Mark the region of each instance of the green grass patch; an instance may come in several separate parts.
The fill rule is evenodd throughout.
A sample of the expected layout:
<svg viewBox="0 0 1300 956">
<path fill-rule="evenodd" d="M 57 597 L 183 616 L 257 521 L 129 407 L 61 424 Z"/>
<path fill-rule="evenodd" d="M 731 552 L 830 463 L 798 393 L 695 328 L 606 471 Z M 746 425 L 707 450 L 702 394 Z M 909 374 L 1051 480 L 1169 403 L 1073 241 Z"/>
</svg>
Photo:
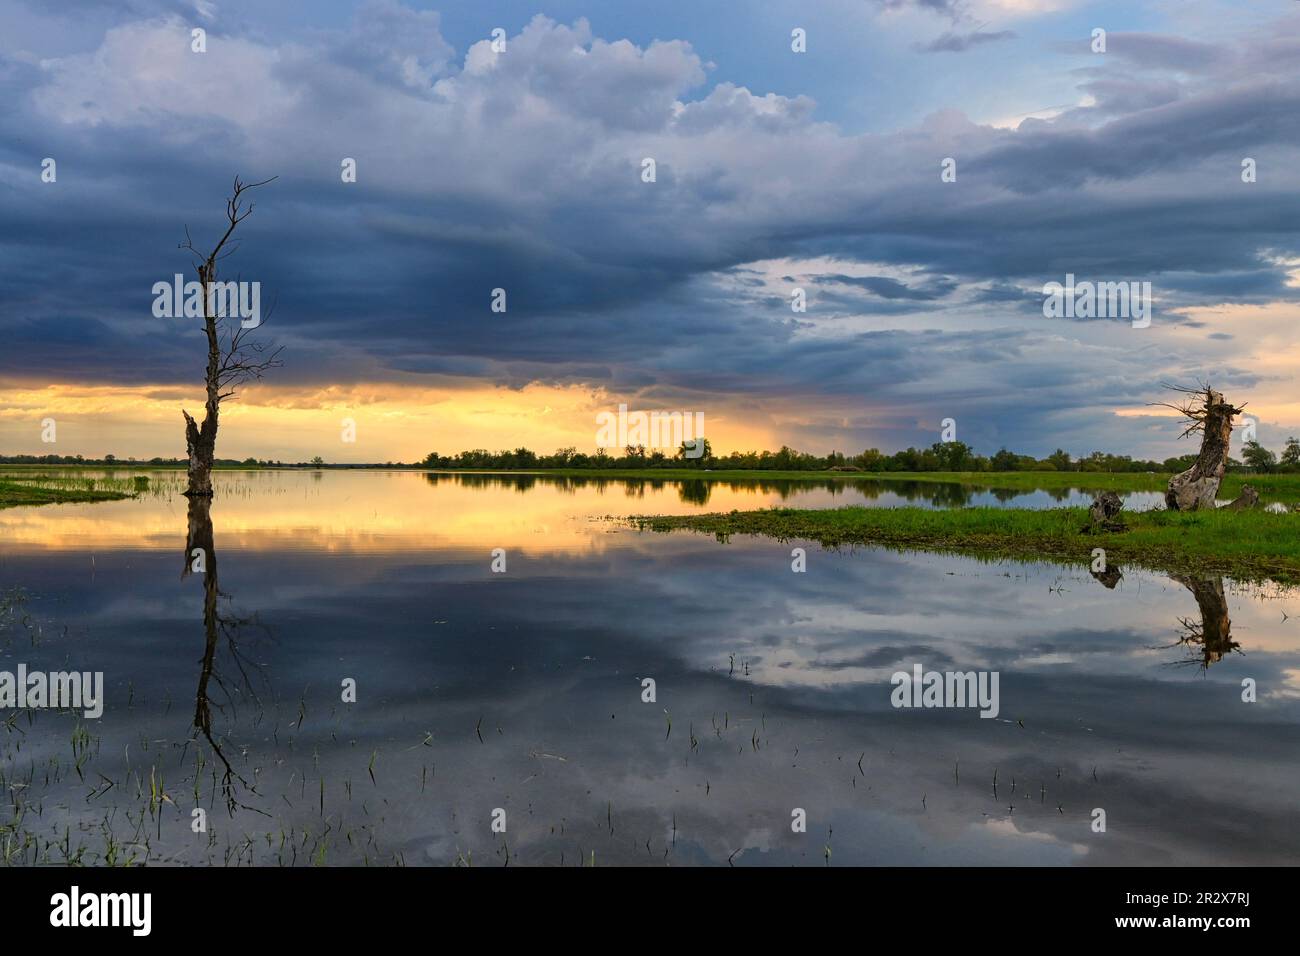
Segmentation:
<svg viewBox="0 0 1300 956">
<path fill-rule="evenodd" d="M 779 508 L 755 511 L 676 516 L 638 516 L 627 520 L 640 529 L 664 532 L 683 529 L 712 534 L 723 540 L 734 534 L 762 535 L 782 540 L 808 540 L 830 547 L 858 544 L 969 555 L 988 559 L 1047 560 L 1068 563 L 1091 563 L 1093 548 L 1104 548 L 1109 566 L 1135 564 L 1155 570 L 1191 573 L 1221 573 L 1242 581 L 1270 581 L 1300 585 L 1300 515 L 1293 513 L 1208 511 L 1184 513 L 1161 510 L 1123 514 L 1124 531 L 1083 533 L 1088 513 L 1082 508 L 1034 510 L 978 507 L 948 510 L 846 507 L 814 510 Z"/>
<path fill-rule="evenodd" d="M 113 482 L 105 479 L 56 480 L 43 476 L 34 476 L 27 478 L 0 479 L 0 508 L 58 503 L 79 503 L 118 500 L 134 497 L 135 493 L 126 489 L 136 487 L 135 482 L 121 481 L 121 487 L 105 487 Z"/>
<path fill-rule="evenodd" d="M 1019 490 L 1061 490 L 1073 488 L 1085 491 L 1111 490 L 1120 493 L 1134 491 L 1165 492 L 1171 475 L 1162 473 L 1051 472 L 950 472 L 906 473 L 894 472 L 849 474 L 845 477 L 869 480 L 893 480 L 927 482 L 953 482 L 974 487 Z M 1220 487 L 1219 497 L 1226 500 L 1237 497 L 1243 484 L 1249 484 L 1259 492 L 1263 501 L 1300 502 L 1300 473 L 1276 473 L 1272 474 L 1227 474 Z"/>
</svg>

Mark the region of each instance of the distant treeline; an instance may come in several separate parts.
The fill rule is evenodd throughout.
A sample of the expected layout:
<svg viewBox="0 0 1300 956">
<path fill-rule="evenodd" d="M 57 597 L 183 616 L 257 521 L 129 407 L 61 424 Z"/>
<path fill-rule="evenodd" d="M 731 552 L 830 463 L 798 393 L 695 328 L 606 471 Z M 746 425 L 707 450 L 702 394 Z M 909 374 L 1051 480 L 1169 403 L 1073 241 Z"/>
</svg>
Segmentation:
<svg viewBox="0 0 1300 956">
<path fill-rule="evenodd" d="M 1160 461 L 1139 459 L 1097 451 L 1077 460 L 1061 448 L 1041 459 L 1003 449 L 990 456 L 979 455 L 963 441 L 938 442 L 925 449 L 910 448 L 890 455 L 873 448 L 852 456 L 834 451 L 822 457 L 783 446 L 779 451 L 732 452 L 724 456 L 714 456 L 708 439 L 703 439 L 703 454 L 690 458 L 691 445 L 687 442 L 671 456 L 637 446 L 627 447 L 622 455 L 612 455 L 600 448 L 593 456 L 578 452 L 572 447 L 559 449 L 553 455 L 541 456 L 526 448 L 497 452 L 478 449 L 447 457 L 432 451 L 421 464 L 426 468 L 492 470 L 561 469 L 697 469 L 755 471 L 966 472 L 1044 471 L 1049 472 L 1180 472 L 1190 467 L 1196 458 L 1195 453 Z M 1252 440 L 1244 446 L 1243 461 L 1229 460 L 1235 470 L 1266 471 L 1300 471 L 1300 440 L 1290 437 L 1280 457 Z"/>
<path fill-rule="evenodd" d="M 783 447 L 778 451 L 732 452 L 724 456 L 714 455 L 708 439 L 702 439 L 702 453 L 691 457 L 695 449 L 687 442 L 671 456 L 660 450 L 649 451 L 642 446 L 625 447 L 623 455 L 613 455 L 603 448 L 588 456 L 572 447 L 561 448 L 551 455 L 540 455 L 522 446 L 512 451 L 467 450 L 450 457 L 430 452 L 423 461 L 414 463 L 328 464 L 319 455 L 307 463 L 249 458 L 243 460 L 217 459 L 216 467 L 347 468 L 420 468 L 459 470 L 523 470 L 546 469 L 605 470 L 684 469 L 754 471 L 927 472 L 1179 472 L 1189 468 L 1197 456 L 1190 454 L 1161 461 L 1139 459 L 1097 451 L 1077 459 L 1061 448 L 1042 459 L 1001 449 L 991 456 L 978 455 L 964 441 L 938 442 L 925 449 L 909 448 L 890 455 L 873 448 L 852 456 L 835 451 L 823 457 Z M 1279 455 L 1253 441 L 1245 443 L 1241 461 L 1230 459 L 1230 470 L 1257 472 L 1300 472 L 1300 440 L 1291 437 Z M 0 455 L 0 464 L 35 465 L 128 466 L 185 468 L 187 459 L 122 460 L 110 454 L 99 460 L 72 456 Z"/>
<path fill-rule="evenodd" d="M 87 458 L 81 455 L 71 456 L 47 455 L 0 455 L 0 464 L 37 466 L 44 465 L 126 468 L 136 467 L 143 468 L 187 469 L 188 459 L 155 457 L 150 459 L 122 458 L 110 454 L 101 459 Z M 422 464 L 393 462 L 379 463 L 352 463 L 328 464 L 318 456 L 310 462 L 290 462 L 250 457 L 242 460 L 232 459 L 214 459 L 214 467 L 219 468 L 362 468 L 366 469 L 385 468 L 405 469 L 422 468 Z"/>
</svg>

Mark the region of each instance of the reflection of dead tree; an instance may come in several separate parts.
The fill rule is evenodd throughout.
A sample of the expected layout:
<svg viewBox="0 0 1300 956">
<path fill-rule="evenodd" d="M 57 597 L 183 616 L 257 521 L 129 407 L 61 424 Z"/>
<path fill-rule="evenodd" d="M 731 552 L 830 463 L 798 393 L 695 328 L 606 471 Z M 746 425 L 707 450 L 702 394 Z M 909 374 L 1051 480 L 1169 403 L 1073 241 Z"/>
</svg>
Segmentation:
<svg viewBox="0 0 1300 956">
<path fill-rule="evenodd" d="M 1199 652 L 1188 658 L 1174 663 L 1179 665 L 1198 664 L 1203 671 L 1232 652 L 1240 652 L 1238 643 L 1231 638 L 1231 622 L 1229 618 L 1222 577 L 1217 575 L 1195 576 L 1170 576 L 1189 589 L 1196 600 L 1200 614 L 1200 621 L 1194 621 L 1189 618 L 1179 618 L 1179 624 L 1185 633 L 1174 643 L 1164 648 L 1183 647 L 1199 648 Z"/>
<path fill-rule="evenodd" d="M 196 706 L 193 724 L 206 738 L 213 752 L 224 766 L 220 786 L 229 813 L 241 808 L 263 813 L 236 800 L 236 782 L 255 794 L 255 789 L 235 770 L 212 733 L 212 703 L 209 691 L 209 683 L 213 681 L 229 701 L 233 701 L 232 691 L 214 667 L 219 638 L 223 638 L 239 672 L 241 682 L 256 703 L 257 699 L 246 665 L 239 652 L 238 638 L 242 628 L 251 626 L 265 629 L 255 615 L 245 618 L 221 615 L 219 608 L 219 598 L 230 598 L 219 589 L 213 527 L 210 514 L 211 499 L 203 497 L 190 497 L 188 509 L 188 527 L 183 578 L 195 572 L 204 573 L 204 613 L 205 645 L 196 697 Z M 218 710 L 225 710 L 219 703 Z"/>
<path fill-rule="evenodd" d="M 1123 578 L 1122 568 L 1117 565 L 1107 564 L 1102 571 L 1090 570 L 1090 575 L 1100 582 L 1108 589 L 1114 589 Z"/>
<path fill-rule="evenodd" d="M 236 176 L 226 210 L 227 229 L 215 246 L 207 253 L 196 250 L 186 228 L 186 240 L 179 246 L 193 254 L 203 294 L 204 328 L 207 340 L 208 355 L 205 374 L 206 401 L 204 418 L 201 427 L 185 410 L 187 452 L 189 460 L 187 497 L 212 497 L 211 472 L 214 462 L 220 403 L 235 394 L 236 386 L 262 377 L 264 372 L 282 365 L 279 347 L 268 351 L 266 346 L 249 338 L 252 328 L 245 328 L 236 316 L 234 326 L 218 327 L 221 320 L 211 286 L 217 280 L 218 262 L 235 252 L 235 244 L 227 248 L 238 225 L 252 213 L 254 204 L 243 207 L 243 195 L 247 190 L 268 184 L 272 179 L 246 185 Z"/>
<path fill-rule="evenodd" d="M 1233 418 L 1244 410 L 1245 406 L 1235 407 L 1206 383 L 1194 389 L 1170 385 L 1165 386 L 1188 397 L 1178 403 L 1154 403 L 1179 412 L 1188 424 L 1179 438 L 1199 433 L 1202 437 L 1200 449 L 1196 460 L 1190 468 L 1170 479 L 1166 495 L 1166 505 L 1170 510 L 1188 511 L 1216 507 L 1215 501 L 1228 461 Z"/>
</svg>

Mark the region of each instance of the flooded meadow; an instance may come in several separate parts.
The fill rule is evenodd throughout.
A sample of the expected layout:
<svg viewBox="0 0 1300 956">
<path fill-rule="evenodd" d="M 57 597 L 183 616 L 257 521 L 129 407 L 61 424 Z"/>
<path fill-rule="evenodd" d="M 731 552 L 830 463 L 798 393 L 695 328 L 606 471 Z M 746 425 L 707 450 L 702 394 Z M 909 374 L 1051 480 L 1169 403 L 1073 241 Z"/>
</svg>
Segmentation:
<svg viewBox="0 0 1300 956">
<path fill-rule="evenodd" d="M 1056 507 L 1090 501 L 1086 492 L 1001 492 L 919 482 L 641 481 L 385 471 L 218 471 L 212 502 L 185 499 L 181 474 L 153 471 L 132 500 L 0 510 L 0 670 L 103 672 L 103 716 L 72 708 L 3 709 L 0 850 L 6 863 L 285 865 L 1119 865 L 1288 863 L 1299 855 L 1300 603 L 1293 591 L 1227 579 L 857 548 L 830 551 L 805 543 L 806 571 L 792 573 L 792 541 L 637 532 L 620 517 L 780 506 Z M 896 708 L 891 674 L 924 669 L 999 673 L 998 715 L 960 708 Z M 1150 495 L 1133 494 L 1127 507 L 1151 507 Z"/>
</svg>

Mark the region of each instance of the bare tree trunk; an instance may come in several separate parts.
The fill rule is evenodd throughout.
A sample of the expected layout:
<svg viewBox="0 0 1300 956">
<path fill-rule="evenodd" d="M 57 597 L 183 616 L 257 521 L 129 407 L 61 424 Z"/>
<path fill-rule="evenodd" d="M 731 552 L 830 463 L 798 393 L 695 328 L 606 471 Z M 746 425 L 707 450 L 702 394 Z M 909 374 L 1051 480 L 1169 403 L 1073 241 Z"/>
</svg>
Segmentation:
<svg viewBox="0 0 1300 956">
<path fill-rule="evenodd" d="M 211 471 L 215 455 L 216 414 L 211 412 L 206 418 L 201 428 L 187 412 L 181 411 L 186 421 L 186 440 L 189 463 L 188 468 L 188 487 L 185 496 L 193 498 L 198 497 L 211 498 L 213 494 L 211 479 Z"/>
<path fill-rule="evenodd" d="M 1179 408 L 1193 423 L 1185 434 L 1202 431 L 1202 443 L 1198 456 L 1192 467 L 1170 479 L 1165 497 L 1167 506 L 1170 510 L 1187 511 L 1216 507 L 1216 498 L 1228 461 L 1233 418 L 1243 410 L 1234 407 L 1224 399 L 1223 395 L 1206 386 L 1198 404 L 1185 406 Z"/>
<path fill-rule="evenodd" d="M 186 438 L 188 461 L 188 486 L 185 496 L 192 497 L 212 498 L 213 494 L 211 476 L 215 455 L 215 445 L 219 422 L 219 407 L 221 398 L 218 379 L 222 358 L 212 300 L 207 294 L 209 283 L 214 280 L 215 264 L 210 260 L 197 268 L 204 292 L 204 318 L 208 349 L 208 357 L 205 374 L 206 398 L 204 419 L 200 427 L 187 412 L 181 410 L 186 422 Z"/>
</svg>

